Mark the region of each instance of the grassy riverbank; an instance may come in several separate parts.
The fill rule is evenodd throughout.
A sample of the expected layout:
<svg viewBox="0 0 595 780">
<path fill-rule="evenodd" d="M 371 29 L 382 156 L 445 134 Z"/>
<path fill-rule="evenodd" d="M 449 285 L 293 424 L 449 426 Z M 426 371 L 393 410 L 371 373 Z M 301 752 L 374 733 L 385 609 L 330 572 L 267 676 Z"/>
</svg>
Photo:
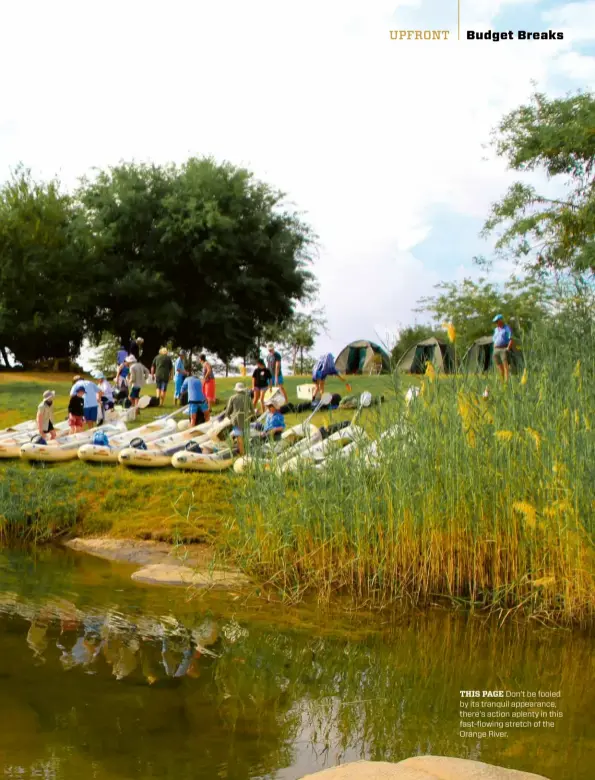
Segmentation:
<svg viewBox="0 0 595 780">
<path fill-rule="evenodd" d="M 595 613 L 594 540 L 595 524 L 594 351 L 584 344 L 582 352 L 559 349 L 551 342 L 546 353 L 536 347 L 526 373 L 505 387 L 494 377 L 489 380 L 490 398 L 482 398 L 487 379 L 479 377 L 424 378 L 423 394 L 407 414 L 398 404 L 387 405 L 376 422 L 377 433 L 402 420 L 399 436 L 383 440 L 377 469 L 364 468 L 363 459 L 338 460 L 325 472 L 309 469 L 289 476 L 262 471 L 257 478 L 235 482 L 236 517 L 228 527 L 228 544 L 248 571 L 298 600 L 308 590 L 325 599 L 340 591 L 350 592 L 361 603 L 383 606 L 396 602 L 422 606 L 444 596 L 456 603 L 497 610 L 503 618 L 519 609 L 545 621 L 591 622 Z"/>
<path fill-rule="evenodd" d="M 212 542 L 217 540 L 222 529 L 235 512 L 231 502 L 233 474 L 214 474 L 184 473 L 173 469 L 137 470 L 74 461 L 62 464 L 30 464 L 16 460 L 0 461 L 0 538 L 24 539 L 44 541 L 66 534 L 103 534 L 123 538 L 149 538 L 167 541 Z M 34 417 L 42 392 L 48 388 L 56 391 L 56 418 L 62 420 L 72 382 L 70 375 L 0 372 L 0 426 L 4 427 Z M 390 381 L 384 377 L 355 377 L 352 382 L 354 393 L 369 389 L 375 394 L 383 393 L 388 397 L 392 392 Z M 215 411 L 222 410 L 239 377 L 217 380 L 218 403 Z M 142 412 L 138 424 L 145 424 L 160 414 L 174 411 L 172 388 L 164 409 L 147 409 Z M 290 400 L 296 400 L 296 385 L 307 382 L 309 378 L 285 378 Z M 327 387 L 332 392 L 346 392 L 340 380 L 330 380 Z M 321 425 L 328 420 L 328 414 L 318 414 L 314 421 Z M 287 415 L 288 425 L 298 421 L 297 416 Z M 153 395 L 155 386 L 148 386 L 145 392 Z M 333 417 L 350 416 L 349 412 Z"/>
</svg>

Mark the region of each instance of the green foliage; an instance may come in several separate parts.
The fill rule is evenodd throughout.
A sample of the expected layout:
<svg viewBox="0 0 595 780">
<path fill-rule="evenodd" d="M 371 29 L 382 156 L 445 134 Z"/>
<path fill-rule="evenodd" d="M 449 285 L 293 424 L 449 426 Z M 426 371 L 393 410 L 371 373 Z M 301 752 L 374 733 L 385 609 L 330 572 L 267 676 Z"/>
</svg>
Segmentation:
<svg viewBox="0 0 595 780">
<path fill-rule="evenodd" d="M 595 97 L 589 93 L 580 93 L 566 98 L 550 100 L 542 94 L 533 95 L 531 102 L 506 115 L 493 133 L 492 145 L 498 156 L 503 157 L 512 169 L 521 172 L 543 172 L 550 178 L 556 177 L 567 193 L 556 199 L 541 194 L 531 185 L 519 182 L 512 185 L 502 200 L 494 205 L 483 229 L 483 235 L 487 236 L 498 228 L 503 228 L 495 246 L 500 255 L 509 251 L 529 268 L 571 269 L 578 272 L 595 271 Z"/>
<path fill-rule="evenodd" d="M 436 323 L 451 323 L 456 327 L 457 343 L 462 350 L 476 339 L 490 334 L 494 328 L 492 321 L 495 314 L 502 314 L 513 330 L 513 334 L 517 338 L 546 317 L 548 312 L 548 303 L 552 296 L 552 290 L 539 278 L 520 279 L 513 276 L 501 288 L 483 277 L 477 281 L 465 279 L 461 282 L 443 282 L 437 285 L 438 295 L 421 298 L 418 311 L 429 313 Z M 446 336 L 443 330 L 440 337 Z"/>
<path fill-rule="evenodd" d="M 403 355 L 414 345 L 419 342 L 432 337 L 440 338 L 444 338 L 444 332 L 429 324 L 422 324 L 405 327 L 399 331 L 397 340 L 391 351 L 391 361 L 393 365 L 396 365 Z"/>
<path fill-rule="evenodd" d="M 155 355 L 161 344 L 170 340 L 188 347 L 203 346 L 224 360 L 248 352 L 267 323 L 286 321 L 292 315 L 294 303 L 307 297 L 313 290 L 313 277 L 308 268 L 315 237 L 298 215 L 284 209 L 282 193 L 254 180 L 252 173 L 229 164 L 217 165 L 212 159 L 189 159 L 182 167 L 125 164 L 98 173 L 94 181 L 84 181 L 77 195 L 85 208 L 91 251 L 100 273 L 95 293 L 97 304 L 103 313 L 102 327 L 125 339 L 134 328 L 145 340 L 145 353 Z"/>
<path fill-rule="evenodd" d="M 271 326 L 264 331 L 262 339 L 265 343 L 270 341 L 280 345 L 282 349 L 291 355 L 292 374 L 302 374 L 313 366 L 314 359 L 311 352 L 317 337 L 321 331 L 326 332 L 327 324 L 323 309 L 318 308 L 308 312 L 302 312 L 294 313 L 282 326 Z"/>
<path fill-rule="evenodd" d="M 95 355 L 91 362 L 94 369 L 103 372 L 106 376 L 115 375 L 117 370 L 116 360 L 118 351 L 122 342 L 119 338 L 108 332 L 104 332 L 101 336 L 96 351 Z"/>
<path fill-rule="evenodd" d="M 78 354 L 86 327 L 94 311 L 91 294 L 92 276 L 85 258 L 84 245 L 78 238 L 79 212 L 72 198 L 62 192 L 59 182 L 36 183 L 28 170 L 18 168 L 0 190 L 0 346 L 8 349 L 24 364 L 55 358 L 73 358 Z"/>
</svg>

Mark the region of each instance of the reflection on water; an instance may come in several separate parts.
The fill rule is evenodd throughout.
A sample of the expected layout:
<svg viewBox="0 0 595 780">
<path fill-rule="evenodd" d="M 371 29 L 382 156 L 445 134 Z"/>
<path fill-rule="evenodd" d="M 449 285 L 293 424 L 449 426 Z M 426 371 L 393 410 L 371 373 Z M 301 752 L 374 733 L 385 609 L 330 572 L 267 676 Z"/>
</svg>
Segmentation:
<svg viewBox="0 0 595 780">
<path fill-rule="evenodd" d="M 135 778 L 273 778 L 289 780 L 336 763 L 361 757 L 393 761 L 421 752 L 474 758 L 543 774 L 554 780 L 585 780 L 592 777 L 595 738 L 592 640 L 583 634 L 510 624 L 499 630 L 493 624 L 438 612 L 393 624 L 351 621 L 329 623 L 328 617 L 310 614 L 308 626 L 291 626 L 282 615 L 267 618 L 237 601 L 234 615 L 229 597 L 188 602 L 183 591 L 139 586 L 129 580 L 129 569 L 65 551 L 44 551 L 35 559 L 25 553 L 0 553 L 0 777 L 115 780 Z M 520 730 L 504 741 L 459 738 L 459 689 L 561 689 L 563 717 L 550 732 Z"/>
</svg>

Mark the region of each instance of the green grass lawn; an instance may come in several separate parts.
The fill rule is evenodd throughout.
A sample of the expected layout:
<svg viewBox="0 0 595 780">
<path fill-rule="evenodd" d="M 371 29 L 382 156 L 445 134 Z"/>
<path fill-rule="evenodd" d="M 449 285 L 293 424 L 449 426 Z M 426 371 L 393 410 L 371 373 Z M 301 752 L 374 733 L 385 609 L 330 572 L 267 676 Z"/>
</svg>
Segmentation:
<svg viewBox="0 0 595 780">
<path fill-rule="evenodd" d="M 4 527 L 20 534 L 46 536 L 73 529 L 78 533 L 108 533 L 115 536 L 208 542 L 214 538 L 223 520 L 233 512 L 231 504 L 231 483 L 237 477 L 231 472 L 216 474 L 186 473 L 171 469 L 140 470 L 76 461 L 60 464 L 35 464 L 12 460 L 0 462 L 0 472 L 5 477 L 0 488 L 0 536 L 4 517 Z M 14 373 L 2 372 L 0 376 L 0 429 L 34 417 L 44 390 L 49 389 L 56 391 L 56 420 L 65 419 L 72 379 L 71 375 Z M 383 395 L 388 402 L 396 396 L 391 376 L 356 376 L 350 378 L 353 395 L 368 390 L 375 396 Z M 222 411 L 238 380 L 250 384 L 250 378 L 217 378 L 217 401 L 215 412 Z M 149 422 L 160 415 L 174 411 L 172 383 L 168 389 L 167 403 L 163 408 L 143 409 L 135 426 Z M 351 418 L 353 410 L 317 413 L 313 422 L 319 425 Z M 285 377 L 289 401 L 297 401 L 297 384 L 309 383 L 311 377 Z M 346 395 L 344 384 L 336 378 L 327 381 L 326 390 Z M 289 426 L 305 419 L 304 415 L 287 415 L 286 421 Z M 142 394 L 155 395 L 155 385 L 148 385 Z M 415 381 L 405 377 L 405 386 Z"/>
</svg>

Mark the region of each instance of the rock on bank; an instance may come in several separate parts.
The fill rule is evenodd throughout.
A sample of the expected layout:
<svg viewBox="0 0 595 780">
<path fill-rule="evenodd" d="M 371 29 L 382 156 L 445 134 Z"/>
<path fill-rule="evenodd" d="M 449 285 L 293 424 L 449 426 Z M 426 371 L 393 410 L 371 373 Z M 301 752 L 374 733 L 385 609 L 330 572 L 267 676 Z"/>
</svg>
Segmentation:
<svg viewBox="0 0 595 780">
<path fill-rule="evenodd" d="M 508 769 L 475 761 L 447 757 L 425 756 L 416 756 L 397 763 L 359 761 L 343 765 L 304 777 L 301 780 L 549 780 L 542 776 L 527 772 Z"/>
</svg>

